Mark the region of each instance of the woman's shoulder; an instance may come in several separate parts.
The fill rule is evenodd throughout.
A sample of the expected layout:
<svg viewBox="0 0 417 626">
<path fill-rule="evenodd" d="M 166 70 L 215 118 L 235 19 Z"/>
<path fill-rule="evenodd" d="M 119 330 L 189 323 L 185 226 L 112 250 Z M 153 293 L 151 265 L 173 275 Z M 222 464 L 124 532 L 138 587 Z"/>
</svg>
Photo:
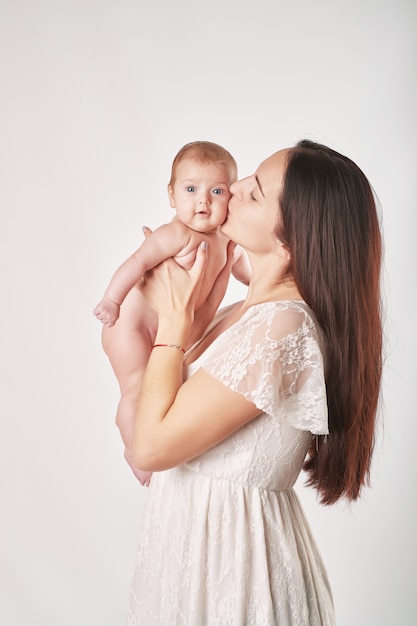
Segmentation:
<svg viewBox="0 0 417 626">
<path fill-rule="evenodd" d="M 297 376 L 297 372 L 315 369 L 323 371 L 323 355 L 320 338 L 310 310 L 305 302 L 287 300 L 259 303 L 248 308 L 244 315 L 215 340 L 201 357 L 200 366 L 237 391 L 241 382 L 253 390 L 269 388 L 266 380 L 277 381 L 277 389 L 281 388 L 278 382 L 285 374 L 287 382 Z"/>
<path fill-rule="evenodd" d="M 317 326 L 317 321 L 313 312 L 304 300 L 279 300 L 277 301 L 270 301 L 252 305 L 246 312 L 242 319 L 251 320 L 258 320 L 260 323 L 267 320 L 271 321 L 275 320 L 278 325 L 282 324 L 296 327 L 301 323 L 305 322 Z"/>
<path fill-rule="evenodd" d="M 235 325 L 233 334 L 238 337 L 245 337 L 253 341 L 260 341 L 275 344 L 284 342 L 287 347 L 291 346 L 296 341 L 303 341 L 311 339 L 319 345 L 321 349 L 325 350 L 325 338 L 314 313 L 305 301 L 297 300 L 282 300 L 261 303 L 251 306 L 242 317 L 239 325 Z"/>
<path fill-rule="evenodd" d="M 188 363 L 193 362 L 192 353 L 198 354 L 198 348 L 211 332 L 220 329 L 213 340 L 196 359 L 205 358 L 210 358 L 215 354 L 220 354 L 240 349 L 242 345 L 264 345 L 281 343 L 291 336 L 311 336 L 319 340 L 321 334 L 312 312 L 304 301 L 285 300 L 287 301 L 271 301 L 259 303 L 250 306 L 237 320 L 230 324 L 230 318 L 234 317 L 242 303 L 236 303 L 221 308 L 207 328 L 202 338 L 188 351 Z M 223 325 L 227 327 L 222 330 Z"/>
<path fill-rule="evenodd" d="M 310 312 L 311 310 L 310 308 L 304 300 L 274 300 L 262 302 L 251 305 L 248 309 L 249 312 L 251 309 L 255 310 L 278 311 Z"/>
<path fill-rule="evenodd" d="M 220 333 L 214 343 L 222 348 L 236 346 L 239 342 L 250 343 L 257 342 L 268 343 L 285 342 L 287 338 L 291 336 L 306 337 L 311 336 L 322 345 L 321 332 L 313 313 L 304 301 L 282 300 L 264 302 L 252 305 L 244 312 L 242 316 Z M 221 326 L 223 319 L 227 324 L 227 318 L 234 314 L 234 305 L 219 310 L 213 324 Z"/>
<path fill-rule="evenodd" d="M 254 304 L 248 307 L 246 311 L 231 325 L 227 329 L 235 333 L 248 327 L 252 327 L 268 325 L 272 325 L 282 329 L 283 333 L 285 328 L 290 332 L 296 329 L 303 324 L 313 327 L 318 326 L 317 321 L 313 312 L 304 300 L 279 300 L 277 301 L 268 301 Z M 236 310 L 243 303 L 236 303 L 219 309 L 210 327 L 217 325 L 231 317 L 234 317 Z"/>
</svg>

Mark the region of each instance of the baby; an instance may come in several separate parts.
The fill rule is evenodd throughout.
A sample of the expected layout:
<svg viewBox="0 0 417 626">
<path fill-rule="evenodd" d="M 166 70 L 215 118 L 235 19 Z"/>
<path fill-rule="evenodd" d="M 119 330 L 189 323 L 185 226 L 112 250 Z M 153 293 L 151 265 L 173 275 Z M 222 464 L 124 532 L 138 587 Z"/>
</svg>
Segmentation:
<svg viewBox="0 0 417 626">
<path fill-rule="evenodd" d="M 103 345 L 105 350 L 109 342 L 114 341 L 113 346 L 117 346 L 117 355 L 112 357 L 111 363 L 120 387 L 121 394 L 116 421 L 125 444 L 125 457 L 141 484 L 149 485 L 151 474 L 134 468 L 130 451 L 137 399 L 143 374 L 156 332 L 156 315 L 134 287 L 147 271 L 171 256 L 185 269 L 190 269 L 193 264 L 198 246 L 203 241 L 207 241 L 209 253 L 204 279 L 196 309 L 206 300 L 220 272 L 226 263 L 228 239 L 221 233 L 220 228 L 226 217 L 230 195 L 229 187 L 237 178 L 237 165 L 231 154 L 220 145 L 209 142 L 199 141 L 186 144 L 174 158 L 168 190 L 170 205 L 177 212 L 172 221 L 159 227 L 153 232 L 148 234 L 141 246 L 117 269 L 105 291 L 103 298 L 94 310 L 94 314 L 107 328 L 103 330 Z M 249 283 L 250 269 L 246 258 L 240 249 L 236 249 L 232 267 L 233 276 L 245 284 Z M 121 304 L 127 297 L 135 300 L 133 316 L 129 306 L 123 320 L 123 331 L 108 330 L 115 325 L 119 317 Z"/>
</svg>

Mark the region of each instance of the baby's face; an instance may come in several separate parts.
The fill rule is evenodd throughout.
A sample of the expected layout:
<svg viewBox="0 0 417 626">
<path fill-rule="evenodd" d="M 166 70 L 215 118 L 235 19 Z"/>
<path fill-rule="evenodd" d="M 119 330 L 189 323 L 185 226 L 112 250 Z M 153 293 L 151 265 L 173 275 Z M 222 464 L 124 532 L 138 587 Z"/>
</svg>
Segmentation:
<svg viewBox="0 0 417 626">
<path fill-rule="evenodd" d="M 226 218 L 230 195 L 229 187 L 234 181 L 234 175 L 226 164 L 220 163 L 203 164 L 191 159 L 185 159 L 178 164 L 175 174 L 175 181 L 173 186 L 169 185 L 168 190 L 171 207 L 175 208 L 178 218 L 185 224 L 194 230 L 201 232 L 208 232 L 217 228 L 223 223 Z"/>
</svg>

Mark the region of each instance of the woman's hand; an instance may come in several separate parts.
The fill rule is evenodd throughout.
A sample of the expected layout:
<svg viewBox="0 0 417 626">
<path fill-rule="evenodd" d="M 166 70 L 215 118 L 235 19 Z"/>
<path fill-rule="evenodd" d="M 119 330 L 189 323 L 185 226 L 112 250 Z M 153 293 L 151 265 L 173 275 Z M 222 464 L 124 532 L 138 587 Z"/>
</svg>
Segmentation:
<svg viewBox="0 0 417 626">
<path fill-rule="evenodd" d="M 237 245 L 230 240 L 227 250 L 227 260 L 225 265 L 217 277 L 212 289 L 204 303 L 196 310 L 193 325 L 188 340 L 187 348 L 200 339 L 208 325 L 214 317 L 225 295 L 229 281 L 231 271 L 231 267 L 234 261 L 234 252 Z"/>
<path fill-rule="evenodd" d="M 221 303 L 226 292 L 234 259 L 234 252 L 237 245 L 230 241 L 227 250 L 227 260 L 224 267 L 218 276 L 214 284 L 210 293 L 204 303 L 198 308 L 190 319 L 189 325 L 188 337 L 184 344 L 184 348 L 186 349 L 195 343 L 202 335 L 204 331 L 215 315 Z M 159 313 L 159 306 L 155 301 L 152 305 L 150 290 L 148 293 L 148 301 L 155 310 Z M 191 276 L 193 272 L 198 272 L 199 268 L 197 258 L 190 273 Z M 163 300 L 163 304 L 167 305 L 167 293 L 163 286 L 162 296 Z M 145 238 L 153 231 L 145 225 L 143 232 Z M 179 276 L 186 271 L 170 259 L 179 269 Z M 144 283 L 140 287 L 141 291 L 147 287 Z M 195 294 L 194 304 L 198 296 L 198 290 Z M 204 268 L 207 257 L 207 251 L 205 251 L 205 255 Z M 202 276 L 200 280 L 199 284 L 201 287 Z M 147 275 L 150 277 L 152 271 Z M 152 286 L 156 287 L 156 283 Z"/>
<path fill-rule="evenodd" d="M 189 322 L 193 322 L 195 305 L 198 299 L 204 275 L 207 259 L 207 244 L 203 241 L 197 250 L 195 261 L 190 270 L 186 270 L 180 266 L 172 259 L 167 259 L 151 270 L 147 272 L 139 285 L 141 293 L 153 309 L 157 312 L 159 319 L 164 318 L 172 319 L 179 316 L 187 318 Z"/>
</svg>

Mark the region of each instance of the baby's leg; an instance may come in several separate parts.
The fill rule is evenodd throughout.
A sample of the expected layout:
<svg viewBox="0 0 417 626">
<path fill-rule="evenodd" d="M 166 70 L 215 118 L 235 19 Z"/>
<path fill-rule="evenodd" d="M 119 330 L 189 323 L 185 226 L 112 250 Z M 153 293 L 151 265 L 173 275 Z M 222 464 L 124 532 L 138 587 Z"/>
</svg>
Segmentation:
<svg viewBox="0 0 417 626">
<path fill-rule="evenodd" d="M 116 422 L 121 434 L 125 447 L 125 457 L 134 474 L 142 484 L 149 484 L 152 473 L 139 470 L 133 464 L 133 436 L 136 407 L 144 371 L 146 367 L 156 331 L 157 321 L 156 315 L 135 287 L 127 296 L 122 306 L 118 322 L 111 328 L 104 326 L 102 337 L 103 347 L 110 361 L 120 387 L 121 396 L 117 411 Z"/>
<path fill-rule="evenodd" d="M 116 422 L 125 445 L 124 456 L 131 469 L 136 477 L 142 485 L 148 486 L 153 472 L 150 472 L 138 469 L 134 464 L 132 448 L 134 423 L 137 400 L 137 386 L 129 392 L 129 390 L 122 391 L 117 411 Z M 134 378 L 132 376 L 132 383 Z"/>
</svg>

